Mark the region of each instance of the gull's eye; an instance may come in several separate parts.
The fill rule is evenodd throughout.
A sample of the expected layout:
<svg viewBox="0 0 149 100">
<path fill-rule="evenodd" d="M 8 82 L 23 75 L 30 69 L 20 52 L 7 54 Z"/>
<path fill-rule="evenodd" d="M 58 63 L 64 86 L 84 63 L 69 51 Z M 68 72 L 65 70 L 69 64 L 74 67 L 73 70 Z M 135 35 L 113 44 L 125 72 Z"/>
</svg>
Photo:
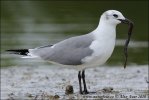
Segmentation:
<svg viewBox="0 0 149 100">
<path fill-rule="evenodd" d="M 118 18 L 118 15 L 117 14 L 113 14 L 114 17 L 117 18 Z"/>
</svg>

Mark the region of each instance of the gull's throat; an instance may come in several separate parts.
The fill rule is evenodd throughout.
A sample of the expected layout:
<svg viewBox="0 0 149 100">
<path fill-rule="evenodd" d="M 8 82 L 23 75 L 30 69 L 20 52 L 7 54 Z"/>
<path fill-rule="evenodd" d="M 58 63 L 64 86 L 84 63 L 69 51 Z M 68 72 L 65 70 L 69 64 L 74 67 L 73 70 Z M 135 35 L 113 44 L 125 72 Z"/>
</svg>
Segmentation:
<svg viewBox="0 0 149 100">
<path fill-rule="evenodd" d="M 105 40 L 110 39 L 114 39 L 115 41 L 116 37 L 116 25 L 110 24 L 104 21 L 100 21 L 97 27 L 93 32 L 93 33 L 96 38 L 105 39 Z"/>
</svg>

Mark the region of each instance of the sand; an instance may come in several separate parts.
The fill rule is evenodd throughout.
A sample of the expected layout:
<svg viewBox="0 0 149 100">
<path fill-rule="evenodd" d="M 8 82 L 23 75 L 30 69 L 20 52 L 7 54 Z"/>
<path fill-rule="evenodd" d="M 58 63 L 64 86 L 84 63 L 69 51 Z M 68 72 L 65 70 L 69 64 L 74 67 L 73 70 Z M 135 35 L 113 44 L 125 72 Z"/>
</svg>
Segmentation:
<svg viewBox="0 0 149 100">
<path fill-rule="evenodd" d="M 106 66 L 98 67 L 86 70 L 86 79 L 87 87 L 90 92 L 96 92 L 85 95 L 80 95 L 79 92 L 79 87 L 77 75 L 79 71 L 72 69 L 59 68 L 52 65 L 53 66 L 39 66 L 35 67 L 25 66 L 18 67 L 20 66 L 15 66 L 3 68 L 1 68 L 1 99 L 28 99 L 32 100 L 45 99 L 49 100 L 62 99 L 102 99 L 100 100 L 106 99 L 110 100 L 115 99 L 130 100 L 134 99 L 137 100 L 147 100 L 149 93 L 148 87 L 149 83 L 148 76 L 148 65 L 137 65 L 129 66 L 125 69 L 121 66 Z M 72 94 L 65 94 L 65 88 L 69 85 L 73 86 L 74 93 Z"/>
</svg>

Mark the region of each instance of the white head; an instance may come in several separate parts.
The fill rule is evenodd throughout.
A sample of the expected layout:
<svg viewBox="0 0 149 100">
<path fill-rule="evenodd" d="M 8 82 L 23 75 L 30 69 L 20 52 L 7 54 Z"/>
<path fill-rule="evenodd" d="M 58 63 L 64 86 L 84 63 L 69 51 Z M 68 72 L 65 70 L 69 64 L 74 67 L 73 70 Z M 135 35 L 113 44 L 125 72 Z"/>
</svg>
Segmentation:
<svg viewBox="0 0 149 100">
<path fill-rule="evenodd" d="M 122 13 L 121 12 L 114 10 L 110 10 L 106 11 L 101 15 L 100 22 L 108 23 L 109 24 L 116 25 L 120 23 L 125 20 L 127 19 L 122 15 Z"/>
</svg>

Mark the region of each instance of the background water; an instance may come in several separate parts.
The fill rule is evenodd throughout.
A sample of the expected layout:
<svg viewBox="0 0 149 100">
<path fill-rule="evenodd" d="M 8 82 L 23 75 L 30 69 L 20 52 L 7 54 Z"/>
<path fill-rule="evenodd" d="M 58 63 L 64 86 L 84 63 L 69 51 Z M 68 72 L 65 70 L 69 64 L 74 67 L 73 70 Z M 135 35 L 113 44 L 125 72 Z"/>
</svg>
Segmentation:
<svg viewBox="0 0 149 100">
<path fill-rule="evenodd" d="M 134 1 L 76 1 L 29 1 L 31 0 L 23 1 L 2 1 L 1 2 L 1 59 L 1 67 L 14 66 L 20 66 L 25 65 L 36 66 L 40 66 L 43 64 L 49 64 L 44 62 L 40 62 L 33 59 L 21 59 L 17 56 L 7 54 L 3 51 L 8 49 L 27 48 L 34 48 L 39 46 L 44 45 L 52 44 L 67 38 L 78 35 L 85 34 L 92 31 L 97 27 L 99 20 L 101 14 L 105 11 L 110 9 L 114 9 L 118 10 L 122 12 L 124 16 L 130 19 L 134 22 L 135 26 L 134 25 L 133 33 L 129 47 L 129 55 L 128 64 L 131 65 L 136 65 L 134 64 L 141 65 L 148 64 L 148 0 Z M 127 36 L 128 25 L 118 25 L 117 30 L 117 45 L 111 57 L 106 64 L 113 65 L 123 65 L 124 61 L 123 46 Z"/>
</svg>

